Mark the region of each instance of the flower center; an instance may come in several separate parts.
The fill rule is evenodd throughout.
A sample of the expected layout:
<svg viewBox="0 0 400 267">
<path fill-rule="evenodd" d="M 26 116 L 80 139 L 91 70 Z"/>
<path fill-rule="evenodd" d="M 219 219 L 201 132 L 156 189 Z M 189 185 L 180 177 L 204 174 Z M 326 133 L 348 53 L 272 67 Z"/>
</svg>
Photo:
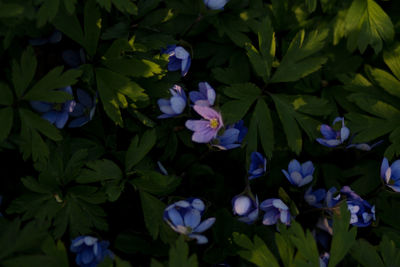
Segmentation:
<svg viewBox="0 0 400 267">
<path fill-rule="evenodd" d="M 218 127 L 219 123 L 217 119 L 215 118 L 211 119 L 210 120 L 210 127 L 214 129 Z"/>
</svg>

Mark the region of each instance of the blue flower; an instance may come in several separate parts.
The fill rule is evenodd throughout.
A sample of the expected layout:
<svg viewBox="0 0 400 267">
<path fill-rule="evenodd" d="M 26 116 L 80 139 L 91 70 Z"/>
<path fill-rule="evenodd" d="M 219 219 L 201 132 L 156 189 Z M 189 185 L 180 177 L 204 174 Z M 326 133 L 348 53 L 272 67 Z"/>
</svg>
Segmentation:
<svg viewBox="0 0 400 267">
<path fill-rule="evenodd" d="M 216 94 L 215 90 L 206 82 L 200 82 L 198 85 L 199 91 L 193 91 L 189 92 L 189 96 L 191 101 L 196 105 L 205 106 L 210 106 L 214 105 Z"/>
<path fill-rule="evenodd" d="M 320 266 L 321 267 L 327 267 L 329 262 L 330 254 L 326 252 L 324 254 L 320 255 L 320 260 L 319 258 Z"/>
<path fill-rule="evenodd" d="M 234 215 L 238 215 L 239 216 L 238 220 L 245 223 L 250 224 L 254 222 L 258 217 L 259 211 L 259 203 L 257 195 L 255 198 L 251 196 L 245 194 L 241 194 L 236 196 L 232 199 L 232 207 Z"/>
<path fill-rule="evenodd" d="M 382 162 L 381 166 L 380 175 L 386 185 L 392 189 L 396 192 L 400 192 L 400 160 L 398 160 L 394 161 L 392 165 L 390 167 L 389 164 L 388 159 L 385 157 Z"/>
<path fill-rule="evenodd" d="M 208 242 L 208 238 L 200 234 L 208 229 L 213 225 L 216 219 L 213 217 L 207 219 L 201 222 L 201 217 L 204 212 L 205 208 L 203 201 L 197 198 L 188 198 L 190 199 L 179 201 L 170 205 L 164 210 L 163 218 L 170 227 L 175 231 L 181 234 L 188 236 L 189 238 L 196 239 L 198 244 L 204 244 Z"/>
<path fill-rule="evenodd" d="M 341 195 L 339 194 L 335 196 L 334 196 L 337 191 L 338 190 L 334 187 L 332 187 L 326 192 L 325 201 L 325 206 L 331 208 L 335 206 L 336 206 L 337 203 L 339 203 Z"/>
<path fill-rule="evenodd" d="M 370 225 L 375 218 L 375 206 L 371 206 L 366 200 L 364 200 L 347 186 L 344 186 L 340 191 L 346 198 L 348 209 L 351 214 L 350 224 L 359 227 L 365 227 Z"/>
<path fill-rule="evenodd" d="M 304 198 L 307 203 L 311 206 L 318 208 L 322 208 L 323 207 L 323 203 L 322 202 L 324 201 L 326 194 L 326 190 L 324 189 L 318 189 L 314 191 L 312 191 L 312 187 L 311 187 L 309 188 L 308 188 L 304 195 Z"/>
<path fill-rule="evenodd" d="M 328 125 L 324 124 L 320 126 L 320 131 L 324 138 L 317 138 L 316 141 L 320 143 L 322 145 L 329 147 L 335 147 L 341 144 L 346 140 L 348 139 L 350 132 L 350 130 L 345 126 L 344 122 L 344 118 L 340 117 L 336 117 L 332 124 L 333 127 L 336 123 L 341 121 L 342 123 L 341 129 L 337 131 Z"/>
<path fill-rule="evenodd" d="M 85 54 L 83 48 L 82 48 L 78 50 L 74 50 L 68 49 L 63 51 L 62 54 L 63 62 L 64 60 L 65 64 L 72 68 L 76 68 L 83 64 L 85 64 L 86 60 L 85 59 Z"/>
<path fill-rule="evenodd" d="M 251 157 L 251 159 L 249 171 L 248 173 L 250 174 L 249 179 L 249 180 L 260 177 L 266 172 L 266 169 L 267 159 L 263 157 L 261 153 L 257 152 L 252 152 Z"/>
<path fill-rule="evenodd" d="M 166 49 L 161 52 L 164 54 L 168 54 L 169 56 L 168 70 L 170 71 L 174 71 L 181 70 L 181 75 L 184 76 L 186 75 L 191 64 L 191 59 L 190 55 L 182 46 L 170 45 Z"/>
<path fill-rule="evenodd" d="M 218 142 L 217 144 L 213 144 L 213 146 L 217 147 L 222 150 L 227 150 L 235 148 L 240 147 L 241 144 L 248 130 L 244 125 L 243 119 L 233 125 L 229 125 L 222 135 L 218 136 L 215 140 L 219 141 Z"/>
<path fill-rule="evenodd" d="M 33 46 L 39 46 L 44 45 L 48 43 L 53 44 L 60 42 L 62 38 L 62 34 L 60 31 L 56 30 L 48 37 L 44 37 L 31 39 L 29 40 L 29 44 Z"/>
<path fill-rule="evenodd" d="M 287 225 L 291 224 L 290 223 L 291 217 L 289 209 L 285 203 L 282 200 L 274 198 L 269 199 L 265 200 L 260 204 L 260 209 L 264 211 L 265 211 L 265 213 L 263 219 L 263 224 L 266 225 L 272 225 L 277 223 L 278 219 L 283 223 Z"/>
<path fill-rule="evenodd" d="M 226 5 L 229 0 L 203 0 L 205 5 L 210 9 L 213 10 L 221 10 Z"/>
<path fill-rule="evenodd" d="M 168 176 L 168 172 L 165 168 L 160 161 L 157 161 L 158 169 L 161 174 Z"/>
<path fill-rule="evenodd" d="M 71 252 L 78 254 L 77 255 L 75 260 L 77 265 L 81 267 L 95 267 L 104 260 L 106 256 L 113 258 L 112 251 L 108 250 L 109 242 L 105 241 L 98 242 L 97 238 L 89 236 L 80 236 L 72 240 L 70 248 Z"/>
<path fill-rule="evenodd" d="M 348 145 L 346 148 L 351 148 L 353 147 L 360 150 L 365 151 L 369 151 L 375 147 L 381 144 L 382 142 L 383 144 L 383 140 L 381 140 L 371 145 L 367 143 L 353 144 Z"/>
<path fill-rule="evenodd" d="M 79 102 L 77 102 L 74 109 L 70 114 L 70 116 L 75 117 L 69 124 L 68 127 L 70 128 L 74 128 L 83 126 L 93 118 L 96 106 L 97 96 L 96 94 L 93 98 L 90 95 L 84 91 L 80 89 L 77 89 L 77 98 Z"/>
<path fill-rule="evenodd" d="M 295 159 L 294 159 L 289 163 L 288 167 L 288 171 L 284 170 L 282 170 L 282 171 L 291 184 L 296 186 L 299 187 L 303 186 L 311 182 L 313 178 L 314 167 L 311 161 L 308 161 L 300 165 L 300 163 Z"/>
<path fill-rule="evenodd" d="M 168 118 L 176 116 L 182 113 L 184 109 L 186 106 L 186 102 L 187 100 L 186 95 L 184 91 L 180 86 L 176 85 L 175 85 L 170 89 L 169 89 L 172 95 L 172 96 L 169 100 L 167 99 L 159 99 L 157 103 L 158 103 L 160 109 L 164 114 L 161 115 L 157 118 Z"/>
<path fill-rule="evenodd" d="M 74 100 L 69 100 L 64 103 L 52 103 L 40 101 L 31 101 L 30 103 L 33 109 L 39 112 L 43 113 L 42 117 L 50 122 L 50 123 L 55 125 L 59 129 L 63 128 L 68 120 L 69 116 L 74 110 L 76 103 Z M 72 88 L 69 86 L 64 88 L 58 89 L 72 95 Z"/>
</svg>

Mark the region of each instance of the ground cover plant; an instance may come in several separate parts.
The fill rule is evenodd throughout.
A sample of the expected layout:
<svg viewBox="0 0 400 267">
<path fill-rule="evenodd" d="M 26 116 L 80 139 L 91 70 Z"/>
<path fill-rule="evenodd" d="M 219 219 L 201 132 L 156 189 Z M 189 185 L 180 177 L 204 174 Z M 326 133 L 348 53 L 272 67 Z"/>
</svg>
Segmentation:
<svg viewBox="0 0 400 267">
<path fill-rule="evenodd" d="M 150 266 L 154 267 L 235 266 L 372 266 L 400 266 L 400 64 L 400 2 L 391 0 L 84 0 L 0 0 L 0 166 L 2 171 L 0 182 L 0 265 L 8 267 L 41 266 Z"/>
</svg>

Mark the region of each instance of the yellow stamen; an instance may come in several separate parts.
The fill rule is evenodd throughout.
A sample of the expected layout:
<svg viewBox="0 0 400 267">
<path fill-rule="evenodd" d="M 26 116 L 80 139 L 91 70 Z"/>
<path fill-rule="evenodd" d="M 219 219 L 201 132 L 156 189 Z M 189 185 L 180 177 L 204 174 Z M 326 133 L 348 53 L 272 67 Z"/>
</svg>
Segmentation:
<svg viewBox="0 0 400 267">
<path fill-rule="evenodd" d="M 219 123 L 217 119 L 215 118 L 211 119 L 210 120 L 210 127 L 214 129 L 218 127 Z"/>
</svg>

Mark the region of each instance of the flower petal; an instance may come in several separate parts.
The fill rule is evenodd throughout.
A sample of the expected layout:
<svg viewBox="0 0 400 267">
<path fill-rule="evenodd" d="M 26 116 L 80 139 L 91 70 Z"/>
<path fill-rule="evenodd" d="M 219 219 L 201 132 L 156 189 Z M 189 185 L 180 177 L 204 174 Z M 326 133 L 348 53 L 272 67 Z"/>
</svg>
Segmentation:
<svg viewBox="0 0 400 267">
<path fill-rule="evenodd" d="M 302 169 L 300 164 L 296 159 L 292 159 L 294 160 L 291 160 L 288 166 L 288 171 L 291 175 L 292 172 L 301 172 L 301 168 Z"/>
<path fill-rule="evenodd" d="M 168 216 L 167 218 L 171 221 L 174 226 L 183 225 L 184 225 L 182 216 L 181 215 L 175 208 L 171 208 L 173 209 L 168 210 Z"/>
<path fill-rule="evenodd" d="M 233 206 L 233 210 L 234 214 L 240 215 L 240 216 L 244 215 L 249 212 L 252 205 L 252 202 L 250 198 L 246 196 L 240 196 L 235 199 L 234 198 Z"/>
<path fill-rule="evenodd" d="M 51 103 L 40 101 L 30 101 L 30 104 L 34 110 L 44 113 L 45 112 L 47 112 L 51 110 L 53 105 Z"/>
<path fill-rule="evenodd" d="M 202 129 L 199 131 L 195 131 L 192 136 L 192 141 L 199 143 L 207 143 L 211 141 L 217 134 L 217 133 L 216 129 L 213 129 L 209 127 L 207 128 Z"/>
<path fill-rule="evenodd" d="M 209 127 L 209 122 L 205 120 L 187 120 L 185 124 L 185 125 L 189 130 L 196 131 L 201 131 Z"/>
<path fill-rule="evenodd" d="M 186 104 L 185 100 L 180 96 L 175 96 L 170 99 L 171 107 L 175 113 L 176 114 L 181 114 L 185 108 Z"/>
<path fill-rule="evenodd" d="M 80 89 L 77 89 L 77 97 L 79 102 L 83 105 L 89 108 L 91 108 L 93 106 L 93 102 L 91 96 L 86 92 Z"/>
<path fill-rule="evenodd" d="M 271 225 L 276 224 L 277 221 L 280 215 L 279 216 L 279 211 L 276 209 L 269 209 L 264 215 L 262 224 L 263 223 L 265 225 Z"/>
<path fill-rule="evenodd" d="M 187 236 L 189 237 L 197 240 L 197 244 L 204 244 L 208 243 L 208 241 L 207 237 L 206 237 L 203 235 L 194 234 L 191 234 Z"/>
<path fill-rule="evenodd" d="M 184 222 L 185 226 L 189 227 L 193 229 L 197 227 L 199 225 L 201 218 L 201 216 L 200 211 L 199 211 L 195 209 L 189 209 L 184 215 Z"/>
<path fill-rule="evenodd" d="M 196 112 L 204 118 L 209 120 L 212 119 L 219 118 L 220 120 L 221 116 L 220 113 L 219 113 L 213 109 L 209 107 L 202 106 L 198 106 L 196 105 L 193 107 Z"/>
<path fill-rule="evenodd" d="M 394 161 L 390 167 L 391 169 L 391 178 L 396 181 L 400 179 L 400 160 L 395 160 L 397 161 Z"/>
<path fill-rule="evenodd" d="M 68 112 L 58 112 L 56 117 L 55 126 L 60 129 L 62 129 L 65 125 L 69 117 Z"/>
<path fill-rule="evenodd" d="M 200 224 L 192 231 L 195 233 L 201 233 L 207 230 L 215 223 L 216 219 L 217 218 L 212 217 L 205 220 Z"/>
<path fill-rule="evenodd" d="M 385 181 L 386 185 L 389 181 L 390 177 L 385 177 L 385 174 L 387 170 L 389 167 L 389 163 L 387 158 L 385 156 L 381 164 L 380 173 L 381 178 Z"/>
<path fill-rule="evenodd" d="M 301 172 L 303 176 L 305 176 L 312 175 L 314 171 L 314 167 L 312 162 L 310 161 L 308 161 L 304 163 L 301 166 Z"/>
</svg>

